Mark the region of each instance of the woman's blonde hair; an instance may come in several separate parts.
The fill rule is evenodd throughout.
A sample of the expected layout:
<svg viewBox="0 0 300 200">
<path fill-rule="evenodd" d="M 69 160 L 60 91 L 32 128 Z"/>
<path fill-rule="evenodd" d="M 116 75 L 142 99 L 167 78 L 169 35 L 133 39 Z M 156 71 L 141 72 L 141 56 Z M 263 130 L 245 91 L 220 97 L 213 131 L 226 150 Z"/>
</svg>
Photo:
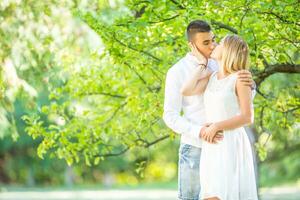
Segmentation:
<svg viewBox="0 0 300 200">
<path fill-rule="evenodd" d="M 239 71 L 239 70 L 248 69 L 249 63 L 249 51 L 247 43 L 241 38 L 239 36 L 235 35 L 227 35 L 223 40 L 223 48 L 222 57 L 221 61 L 224 69 L 224 72 L 230 74 Z"/>
</svg>

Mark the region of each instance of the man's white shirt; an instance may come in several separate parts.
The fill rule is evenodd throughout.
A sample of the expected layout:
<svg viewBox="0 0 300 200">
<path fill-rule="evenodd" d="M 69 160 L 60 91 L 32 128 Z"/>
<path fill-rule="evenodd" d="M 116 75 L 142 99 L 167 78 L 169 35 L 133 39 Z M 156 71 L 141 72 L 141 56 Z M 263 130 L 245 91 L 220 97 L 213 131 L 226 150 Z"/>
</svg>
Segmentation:
<svg viewBox="0 0 300 200">
<path fill-rule="evenodd" d="M 201 147 L 201 140 L 199 137 L 200 131 L 204 123 L 206 123 L 205 116 L 205 111 L 203 99 L 203 94 L 199 95 L 189 96 L 182 96 L 181 91 L 180 91 L 184 82 L 192 77 L 193 72 L 198 65 L 198 61 L 196 57 L 189 53 L 180 60 L 168 70 L 166 78 L 165 88 L 165 92 L 164 109 L 163 118 L 167 126 L 172 129 L 175 133 L 181 134 L 181 143 L 183 143 L 198 147 Z M 214 71 L 218 70 L 218 65 L 216 61 L 209 59 L 208 62 L 208 68 Z"/>
</svg>

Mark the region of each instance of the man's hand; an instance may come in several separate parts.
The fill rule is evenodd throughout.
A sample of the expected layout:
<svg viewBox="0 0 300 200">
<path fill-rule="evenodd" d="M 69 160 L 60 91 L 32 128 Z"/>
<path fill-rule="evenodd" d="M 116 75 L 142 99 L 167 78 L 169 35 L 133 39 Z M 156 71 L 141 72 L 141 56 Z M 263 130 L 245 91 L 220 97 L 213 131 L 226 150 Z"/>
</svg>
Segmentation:
<svg viewBox="0 0 300 200">
<path fill-rule="evenodd" d="M 239 71 L 238 72 L 238 81 L 242 82 L 245 86 L 247 86 L 251 87 L 252 90 L 255 86 L 255 83 L 252 77 L 252 75 L 250 71 L 246 70 L 241 70 Z"/>
<path fill-rule="evenodd" d="M 223 133 L 224 132 L 221 131 L 217 132 L 217 133 L 213 139 L 213 142 L 211 143 L 215 144 L 222 140 L 223 140 L 224 136 L 223 137 Z"/>
<path fill-rule="evenodd" d="M 194 45 L 191 41 L 189 44 L 189 46 L 191 50 L 192 55 L 194 55 L 198 60 L 200 65 L 201 64 L 202 64 L 206 66 L 207 64 L 207 60 L 205 56 L 201 53 L 195 45 L 195 43 Z"/>
</svg>

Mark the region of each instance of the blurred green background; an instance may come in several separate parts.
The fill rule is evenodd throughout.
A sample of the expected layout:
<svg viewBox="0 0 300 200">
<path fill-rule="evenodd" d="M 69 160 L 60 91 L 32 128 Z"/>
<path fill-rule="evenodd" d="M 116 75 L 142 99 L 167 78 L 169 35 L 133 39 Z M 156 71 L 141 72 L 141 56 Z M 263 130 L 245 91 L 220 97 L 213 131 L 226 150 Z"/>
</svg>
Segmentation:
<svg viewBox="0 0 300 200">
<path fill-rule="evenodd" d="M 255 124 L 251 128 L 255 136 L 255 148 L 258 159 L 260 187 L 272 187 L 285 184 L 300 187 L 300 134 L 299 113 L 300 103 L 300 49 L 300 6 L 298 0 L 274 1 L 237 0 L 233 1 L 137 0 L 6 0 L 0 2 L 0 78 L 0 181 L 2 190 L 31 187 L 60 188 L 165 188 L 177 189 L 177 168 L 179 137 L 166 127 L 161 118 L 162 114 L 165 74 L 170 67 L 186 54 L 188 48 L 185 37 L 185 28 L 191 20 L 198 19 L 208 20 L 219 40 L 227 34 L 240 34 L 248 43 L 251 50 L 251 70 L 257 85 L 257 94 L 255 98 Z"/>
</svg>

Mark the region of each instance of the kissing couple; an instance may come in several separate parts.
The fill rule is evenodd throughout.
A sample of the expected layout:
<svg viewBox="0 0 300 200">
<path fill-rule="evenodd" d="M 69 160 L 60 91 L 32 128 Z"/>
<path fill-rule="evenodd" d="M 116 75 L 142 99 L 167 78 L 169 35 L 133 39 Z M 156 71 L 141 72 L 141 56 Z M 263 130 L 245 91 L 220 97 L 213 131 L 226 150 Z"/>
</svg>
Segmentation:
<svg viewBox="0 0 300 200">
<path fill-rule="evenodd" d="M 226 35 L 218 45 L 215 41 L 215 37 L 208 22 L 196 20 L 188 24 L 186 31 L 188 43 L 191 51 L 168 70 L 166 78 L 164 108 L 163 118 L 167 126 L 177 133 L 181 135 L 180 150 L 179 148 L 178 198 L 184 200 L 258 200 L 252 148 L 244 127 L 253 123 L 253 100 L 255 93 L 255 84 L 248 69 L 249 63 L 249 49 L 247 43 L 238 35 Z"/>
</svg>

